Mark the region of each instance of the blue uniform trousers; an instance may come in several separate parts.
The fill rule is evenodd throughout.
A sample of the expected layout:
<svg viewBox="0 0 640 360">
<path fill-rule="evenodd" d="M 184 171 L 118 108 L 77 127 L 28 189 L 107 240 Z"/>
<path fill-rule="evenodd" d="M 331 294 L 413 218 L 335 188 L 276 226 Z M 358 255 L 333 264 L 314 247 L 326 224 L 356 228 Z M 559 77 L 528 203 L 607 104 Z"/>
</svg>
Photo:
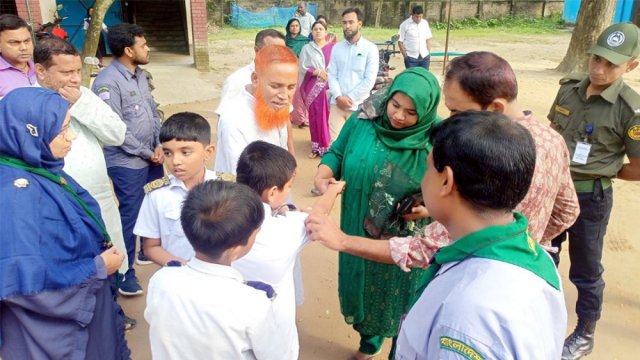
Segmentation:
<svg viewBox="0 0 640 360">
<path fill-rule="evenodd" d="M 112 181 L 115 193 L 118 201 L 124 240 L 127 251 L 128 259 L 128 269 L 124 278 L 135 276 L 135 271 L 133 265 L 135 257 L 136 237 L 133 233 L 133 231 L 145 193 L 143 187 L 147 183 L 163 176 L 163 167 L 156 165 L 147 167 L 140 169 L 131 169 L 123 167 L 108 167 L 108 174 Z"/>
</svg>

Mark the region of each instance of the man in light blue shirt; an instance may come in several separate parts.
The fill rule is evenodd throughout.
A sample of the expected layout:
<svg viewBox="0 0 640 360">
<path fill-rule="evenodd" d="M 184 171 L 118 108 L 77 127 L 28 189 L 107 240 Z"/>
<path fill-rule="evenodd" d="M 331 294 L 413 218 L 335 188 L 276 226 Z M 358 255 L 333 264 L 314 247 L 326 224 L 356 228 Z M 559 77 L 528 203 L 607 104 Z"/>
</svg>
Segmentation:
<svg viewBox="0 0 640 360">
<path fill-rule="evenodd" d="M 425 273 L 426 288 L 403 321 L 397 341 L 395 360 L 459 359 L 559 359 L 562 352 L 567 316 L 560 278 L 551 258 L 527 231 L 528 220 L 521 214 L 513 211 L 526 195 L 532 181 L 536 160 L 536 150 L 533 138 L 525 127 L 501 114 L 492 112 L 466 111 L 454 115 L 431 130 L 430 138 L 433 148 L 427 159 L 427 169 L 421 185 L 424 202 L 432 218 L 444 225 L 455 241 L 437 251 Z"/>
<path fill-rule="evenodd" d="M 136 239 L 133 230 L 144 195 L 143 185 L 163 176 L 163 150 L 159 143 L 160 121 L 154 100 L 152 96 L 148 79 L 140 66 L 149 63 L 149 48 L 146 42 L 144 30 L 138 25 L 124 23 L 113 26 L 108 33 L 108 44 L 114 56 L 113 61 L 98 76 L 94 82 L 92 89 L 122 120 L 127 126 L 124 142 L 121 146 L 105 146 L 104 151 L 108 174 L 112 181 L 115 193 L 118 200 L 122 227 L 128 258 L 128 269 L 118 289 L 121 295 L 129 296 L 142 295 L 143 291 L 135 274 L 133 264 L 135 257 Z"/>
<path fill-rule="evenodd" d="M 332 142 L 337 138 L 344 124 L 349 117 L 368 96 L 375 83 L 378 71 L 379 63 L 378 50 L 376 45 L 362 37 L 360 31 L 362 25 L 363 15 L 359 8 L 348 8 L 342 12 L 342 24 L 345 40 L 335 45 L 333 49 L 329 66 L 329 87 L 331 92 L 329 121 L 330 133 Z"/>
</svg>

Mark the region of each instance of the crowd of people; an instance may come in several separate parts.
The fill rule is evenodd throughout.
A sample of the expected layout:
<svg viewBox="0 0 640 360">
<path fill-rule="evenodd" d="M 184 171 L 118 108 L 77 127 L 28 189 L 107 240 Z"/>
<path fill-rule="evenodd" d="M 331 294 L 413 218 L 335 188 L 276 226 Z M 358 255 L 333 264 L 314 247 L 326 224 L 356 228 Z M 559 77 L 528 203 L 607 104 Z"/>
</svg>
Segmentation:
<svg viewBox="0 0 640 360">
<path fill-rule="evenodd" d="M 127 359 L 131 356 L 124 333 L 137 325 L 118 305 L 118 297 L 144 294 L 134 266 L 152 262 L 161 266 L 148 283 L 145 313 L 153 358 L 296 359 L 300 356 L 295 307 L 304 301 L 299 253 L 313 240 L 339 253 L 338 294 L 342 316 L 360 337 L 352 359 L 365 360 L 379 356 L 385 339 L 392 338 L 389 359 L 578 359 L 593 352 L 595 328 L 602 311 L 604 287 L 602 262 L 603 241 L 612 206 L 612 178 L 640 181 L 640 97 L 621 77 L 639 65 L 640 29 L 630 22 L 608 26 L 589 50 L 589 74 L 563 77 L 546 126 L 518 102 L 518 83 L 509 62 L 493 52 L 473 51 L 450 61 L 442 87 L 429 69 L 432 33 L 419 5 L 400 26 L 399 43 L 406 68 L 387 86 L 371 94 L 379 66 L 377 46 L 362 36 L 363 13 L 357 8 L 346 8 L 341 15 L 344 40 L 338 41 L 322 15 L 315 19 L 302 1 L 284 31 L 264 28 L 255 37 L 255 59 L 229 76 L 222 87 L 215 144 L 209 121 L 197 113 L 180 112 L 162 122 L 143 66 L 151 61 L 143 27 L 133 24 L 110 25 L 106 38 L 113 57 L 89 88 L 81 86 L 81 57 L 68 41 L 50 36 L 33 45 L 28 24 L 16 15 L 0 15 L 0 191 L 5 201 L 0 211 L 0 359 Z M 301 212 L 290 195 L 297 173 L 292 126 L 310 127 L 310 159 L 319 158 L 312 192 L 318 196 L 314 206 Z M 576 329 L 565 339 L 567 316 L 563 288 L 557 268 L 561 246 L 568 238 L 571 282 L 578 288 Z M 340 225 L 328 216 L 341 193 Z M 442 96 L 451 117 L 443 120 L 436 113 Z M 214 158 L 214 170 L 205 166 Z"/>
</svg>

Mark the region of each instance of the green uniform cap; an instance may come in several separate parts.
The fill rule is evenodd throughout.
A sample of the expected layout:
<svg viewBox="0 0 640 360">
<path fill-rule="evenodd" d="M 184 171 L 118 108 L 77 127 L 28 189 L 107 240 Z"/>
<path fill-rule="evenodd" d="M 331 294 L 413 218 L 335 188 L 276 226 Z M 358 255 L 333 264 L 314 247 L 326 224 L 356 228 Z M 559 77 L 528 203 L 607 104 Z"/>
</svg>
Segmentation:
<svg viewBox="0 0 640 360">
<path fill-rule="evenodd" d="M 609 26 L 598 37 L 596 45 L 590 48 L 587 52 L 590 54 L 594 54 L 604 58 L 612 63 L 616 65 L 622 64 L 639 55 L 640 55 L 640 30 L 634 23 L 620 23 Z"/>
</svg>

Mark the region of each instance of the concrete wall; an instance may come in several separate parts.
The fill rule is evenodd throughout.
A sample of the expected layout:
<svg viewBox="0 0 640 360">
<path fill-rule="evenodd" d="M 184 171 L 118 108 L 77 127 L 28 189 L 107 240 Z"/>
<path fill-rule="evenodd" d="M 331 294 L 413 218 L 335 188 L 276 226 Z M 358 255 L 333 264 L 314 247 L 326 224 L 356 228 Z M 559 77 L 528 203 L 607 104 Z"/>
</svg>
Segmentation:
<svg viewBox="0 0 640 360">
<path fill-rule="evenodd" d="M 205 0 L 190 0 L 189 4 L 190 6 L 193 40 L 192 46 L 194 59 L 196 68 L 200 71 L 209 71 L 210 67 L 208 49 L 208 25 L 206 4 Z"/>
<path fill-rule="evenodd" d="M 476 17 L 481 18 L 492 18 L 511 15 L 536 16 L 543 16 L 543 10 L 545 16 L 555 13 L 561 13 L 564 6 L 564 0 L 513 0 L 509 1 L 503 0 L 454 0 L 452 7 L 452 19 L 460 19 Z M 432 1 L 384 0 L 381 21 L 381 27 L 396 27 L 410 15 L 411 9 L 414 5 L 422 5 L 425 10 L 426 18 L 430 21 L 446 21 L 448 1 Z M 349 7 L 359 7 L 365 14 L 365 25 L 374 26 L 378 0 L 319 0 L 310 2 L 318 4 L 318 14 L 326 15 L 331 24 L 339 24 L 342 11 Z M 252 11 L 260 11 L 279 4 L 290 6 L 296 3 L 270 0 L 237 0 L 238 5 Z M 219 3 L 221 0 L 207 0 Z"/>
</svg>

